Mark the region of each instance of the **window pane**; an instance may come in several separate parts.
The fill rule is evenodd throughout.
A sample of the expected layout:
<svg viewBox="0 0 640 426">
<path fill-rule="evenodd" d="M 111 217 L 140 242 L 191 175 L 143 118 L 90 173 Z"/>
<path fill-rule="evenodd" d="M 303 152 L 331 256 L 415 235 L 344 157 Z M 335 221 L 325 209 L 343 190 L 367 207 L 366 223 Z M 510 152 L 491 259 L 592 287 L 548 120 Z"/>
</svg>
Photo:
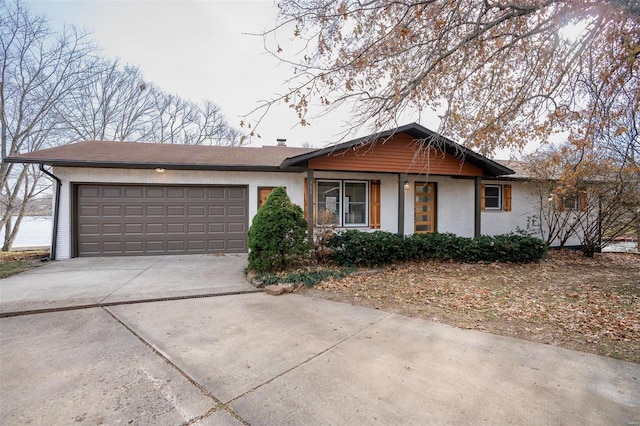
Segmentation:
<svg viewBox="0 0 640 426">
<path fill-rule="evenodd" d="M 485 198 L 485 207 L 488 208 L 498 208 L 500 207 L 498 198 L 486 197 Z"/>
<path fill-rule="evenodd" d="M 417 185 L 416 188 L 416 192 L 423 193 L 430 193 L 432 189 L 432 188 L 430 185 L 426 184 L 422 185 Z"/>
<path fill-rule="evenodd" d="M 340 181 L 319 181 L 317 185 L 317 218 L 316 223 L 319 225 L 339 225 L 340 211 Z"/>
<path fill-rule="evenodd" d="M 345 225 L 349 225 L 366 224 L 366 206 L 363 204 L 354 204 L 352 203 L 348 205 L 348 211 L 345 206 Z"/>
<path fill-rule="evenodd" d="M 568 210 L 577 210 L 577 203 L 578 197 L 574 194 L 570 194 L 564 197 L 564 208 Z"/>
<path fill-rule="evenodd" d="M 488 197 L 498 197 L 499 195 L 499 187 L 493 186 L 485 186 L 485 196 Z"/>
<path fill-rule="evenodd" d="M 365 182 L 345 182 L 345 196 L 350 197 L 350 202 L 362 202 L 362 203 L 366 202 L 366 196 L 367 190 Z"/>
<path fill-rule="evenodd" d="M 496 185 L 486 185 L 484 190 L 485 194 L 485 208 L 492 209 L 501 209 L 501 187 Z"/>
<path fill-rule="evenodd" d="M 367 186 L 366 182 L 345 182 L 344 187 L 345 196 L 344 197 L 344 225 L 366 225 L 367 221 Z"/>
</svg>

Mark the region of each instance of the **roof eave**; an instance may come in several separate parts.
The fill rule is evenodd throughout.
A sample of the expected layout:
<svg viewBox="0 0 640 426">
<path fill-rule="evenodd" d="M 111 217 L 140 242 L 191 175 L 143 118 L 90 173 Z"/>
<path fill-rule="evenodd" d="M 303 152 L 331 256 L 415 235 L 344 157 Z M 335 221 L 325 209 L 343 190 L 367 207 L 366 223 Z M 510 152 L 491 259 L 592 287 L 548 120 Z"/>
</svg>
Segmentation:
<svg viewBox="0 0 640 426">
<path fill-rule="evenodd" d="M 162 168 L 168 170 L 200 170 L 223 171 L 282 171 L 280 167 L 276 166 L 254 165 L 216 165 L 196 163 L 188 163 L 184 164 L 155 162 L 129 162 L 76 160 L 46 159 L 12 157 L 8 157 L 4 160 L 9 163 L 40 164 L 61 167 L 107 168 L 134 169 L 151 169 Z M 299 167 L 291 167 L 286 171 L 302 171 L 307 169 Z"/>
</svg>

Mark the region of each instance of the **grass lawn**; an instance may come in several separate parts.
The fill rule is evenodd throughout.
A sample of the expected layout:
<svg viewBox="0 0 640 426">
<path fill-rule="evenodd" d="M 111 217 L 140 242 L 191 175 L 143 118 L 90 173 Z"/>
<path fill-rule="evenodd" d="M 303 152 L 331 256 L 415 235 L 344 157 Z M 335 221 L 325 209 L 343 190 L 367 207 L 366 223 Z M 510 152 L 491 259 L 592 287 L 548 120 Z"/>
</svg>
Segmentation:
<svg viewBox="0 0 640 426">
<path fill-rule="evenodd" d="M 599 254 L 593 259 L 584 258 L 580 252 L 552 251 L 548 259 L 538 264 L 519 265 L 513 264 L 462 264 L 442 262 L 413 263 L 386 269 L 376 274 L 355 275 L 344 279 L 327 281 L 312 289 L 303 290 L 310 295 L 436 321 L 459 327 L 519 338 L 640 363 L 640 256 L 636 254 Z"/>
<path fill-rule="evenodd" d="M 48 255 L 48 251 L 25 251 L 23 252 L 0 252 L 0 278 L 5 278 L 10 276 L 33 268 L 41 265 L 42 263 L 40 259 Z"/>
</svg>

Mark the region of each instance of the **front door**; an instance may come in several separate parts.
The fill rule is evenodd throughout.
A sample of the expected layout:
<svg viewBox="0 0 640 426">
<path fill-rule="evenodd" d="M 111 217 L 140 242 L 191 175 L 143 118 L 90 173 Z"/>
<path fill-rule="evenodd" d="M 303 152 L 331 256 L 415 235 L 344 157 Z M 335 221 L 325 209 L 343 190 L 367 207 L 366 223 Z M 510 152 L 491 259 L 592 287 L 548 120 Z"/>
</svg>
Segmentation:
<svg viewBox="0 0 640 426">
<path fill-rule="evenodd" d="M 415 182 L 414 198 L 414 233 L 431 233 L 436 231 L 436 183 Z"/>
</svg>

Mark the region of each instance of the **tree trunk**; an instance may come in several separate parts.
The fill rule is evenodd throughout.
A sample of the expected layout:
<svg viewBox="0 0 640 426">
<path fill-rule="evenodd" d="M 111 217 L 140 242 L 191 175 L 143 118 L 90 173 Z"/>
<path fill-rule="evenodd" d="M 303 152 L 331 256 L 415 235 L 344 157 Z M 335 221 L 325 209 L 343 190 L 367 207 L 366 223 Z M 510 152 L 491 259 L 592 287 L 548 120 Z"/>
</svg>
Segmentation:
<svg viewBox="0 0 640 426">
<path fill-rule="evenodd" d="M 6 221 L 4 227 L 4 232 L 5 230 L 3 244 L 1 250 L 3 252 L 8 252 L 11 248 L 13 241 L 11 238 L 12 232 L 12 216 L 10 215 Z"/>
</svg>

